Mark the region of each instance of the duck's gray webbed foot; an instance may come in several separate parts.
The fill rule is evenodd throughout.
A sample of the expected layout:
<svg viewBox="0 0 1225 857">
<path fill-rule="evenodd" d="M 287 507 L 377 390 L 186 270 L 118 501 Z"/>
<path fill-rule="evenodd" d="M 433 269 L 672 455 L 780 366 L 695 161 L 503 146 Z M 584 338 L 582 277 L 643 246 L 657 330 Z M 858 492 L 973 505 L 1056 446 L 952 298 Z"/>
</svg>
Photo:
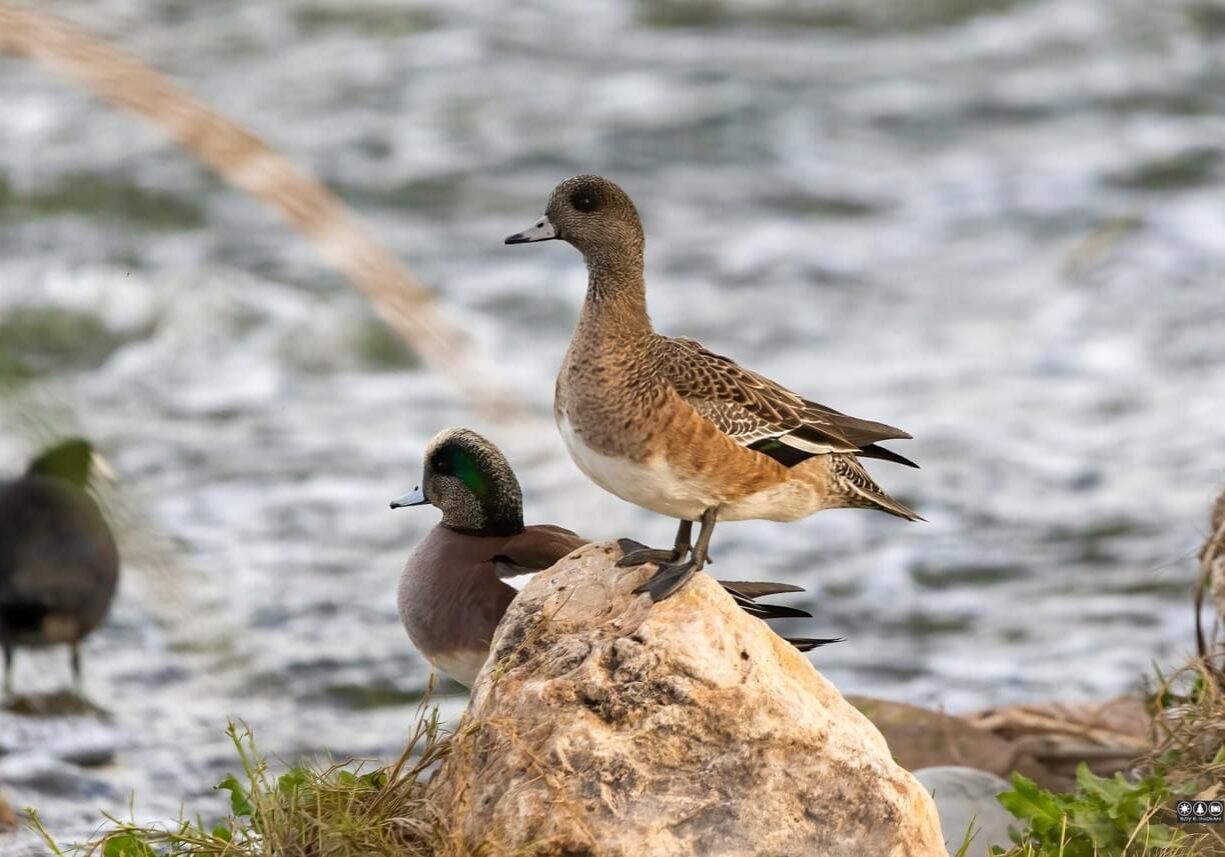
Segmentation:
<svg viewBox="0 0 1225 857">
<path fill-rule="evenodd" d="M 617 567 L 633 567 L 649 563 L 660 565 L 673 564 L 683 559 L 691 551 L 692 522 L 682 520 L 679 525 L 674 545 L 671 550 L 650 548 L 632 539 L 619 539 L 618 544 L 624 556 L 617 563 Z"/>
<path fill-rule="evenodd" d="M 660 564 L 655 574 L 649 579 L 634 590 L 635 593 L 649 592 L 654 602 L 662 601 L 680 589 L 696 572 L 701 570 L 707 562 L 710 540 L 717 517 L 718 507 L 710 507 L 701 515 L 702 527 L 696 544 L 693 548 L 690 559 L 684 562 L 673 562 Z M 692 522 L 682 520 L 677 537 L 677 548 L 688 545 Z"/>
<path fill-rule="evenodd" d="M 623 538 L 618 540 L 618 544 L 623 554 L 622 558 L 615 563 L 619 567 L 634 567 L 649 563 L 660 565 L 675 563 L 684 555 L 674 549 L 654 549 L 632 539 Z"/>
<path fill-rule="evenodd" d="M 684 562 L 661 564 L 655 574 L 649 579 L 634 590 L 635 594 L 649 593 L 654 602 L 659 602 L 667 598 L 681 588 L 699 568 L 693 560 L 688 560 Z"/>
</svg>

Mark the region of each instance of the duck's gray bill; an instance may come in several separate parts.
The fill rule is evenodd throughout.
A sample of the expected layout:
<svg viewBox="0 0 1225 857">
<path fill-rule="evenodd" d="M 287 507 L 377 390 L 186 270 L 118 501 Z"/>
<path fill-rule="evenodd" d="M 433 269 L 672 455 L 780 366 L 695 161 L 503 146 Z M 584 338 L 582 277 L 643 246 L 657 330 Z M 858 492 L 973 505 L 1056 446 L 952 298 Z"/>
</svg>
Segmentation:
<svg viewBox="0 0 1225 857">
<path fill-rule="evenodd" d="M 541 218 L 533 227 L 505 238 L 505 244 L 530 243 L 555 239 L 557 237 L 555 228 L 547 216 Z"/>
<path fill-rule="evenodd" d="M 429 503 L 428 502 L 421 487 L 416 487 L 410 492 L 395 500 L 390 503 L 390 508 L 394 509 L 421 505 Z"/>
</svg>

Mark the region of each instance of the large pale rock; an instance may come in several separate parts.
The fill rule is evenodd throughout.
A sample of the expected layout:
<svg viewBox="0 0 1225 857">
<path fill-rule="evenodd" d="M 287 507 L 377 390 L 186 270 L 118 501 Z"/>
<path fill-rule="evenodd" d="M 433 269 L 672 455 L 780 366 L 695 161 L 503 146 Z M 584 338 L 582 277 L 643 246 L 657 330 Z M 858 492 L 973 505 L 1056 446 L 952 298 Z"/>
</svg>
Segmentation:
<svg viewBox="0 0 1225 857">
<path fill-rule="evenodd" d="M 911 775 L 894 763 L 882 735 L 799 653 L 737 607 L 713 580 L 701 574 L 676 595 L 659 605 L 631 592 L 653 569 L 615 569 L 616 548 L 592 544 L 536 577 L 512 604 L 493 641 L 493 653 L 474 687 L 471 702 L 430 792 L 441 816 L 452 823 L 462 853 L 629 857 L 697 855 L 853 857 L 943 857 L 946 853 L 933 800 Z"/>
</svg>

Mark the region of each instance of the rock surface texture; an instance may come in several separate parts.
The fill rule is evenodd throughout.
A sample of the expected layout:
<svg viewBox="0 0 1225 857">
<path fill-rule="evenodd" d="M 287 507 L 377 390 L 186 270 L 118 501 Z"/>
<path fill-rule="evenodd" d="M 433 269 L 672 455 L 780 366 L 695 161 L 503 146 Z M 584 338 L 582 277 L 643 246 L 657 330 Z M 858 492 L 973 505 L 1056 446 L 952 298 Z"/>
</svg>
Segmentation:
<svg viewBox="0 0 1225 857">
<path fill-rule="evenodd" d="M 430 788 L 440 815 L 453 823 L 463 853 L 614 857 L 717 855 L 788 857 L 945 856 L 936 808 L 923 786 L 894 762 L 882 736 L 811 664 L 759 621 L 744 614 L 710 577 L 699 575 L 677 595 L 659 604 L 631 593 L 655 568 L 616 569 L 617 548 L 591 544 L 536 577 L 509 607 L 447 758 Z"/>
</svg>

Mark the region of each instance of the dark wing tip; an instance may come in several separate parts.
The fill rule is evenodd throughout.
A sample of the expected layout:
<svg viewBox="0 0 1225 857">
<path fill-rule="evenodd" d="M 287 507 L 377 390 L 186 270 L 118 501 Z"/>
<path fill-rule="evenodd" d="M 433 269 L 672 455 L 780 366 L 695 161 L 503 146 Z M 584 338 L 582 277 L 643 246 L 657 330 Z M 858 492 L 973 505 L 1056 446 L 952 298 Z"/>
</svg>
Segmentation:
<svg viewBox="0 0 1225 857">
<path fill-rule="evenodd" d="M 812 618 L 812 614 L 800 608 L 768 603 L 759 602 L 745 597 L 733 591 L 729 592 L 737 606 L 749 615 L 765 620 L 787 618 Z"/>
<path fill-rule="evenodd" d="M 836 638 L 790 638 L 784 637 L 783 639 L 801 652 L 806 652 L 819 647 L 836 643 L 844 642 L 845 638 L 840 637 Z"/>
<path fill-rule="evenodd" d="M 880 445 L 873 443 L 859 449 L 857 454 L 861 457 L 887 461 L 918 469 L 919 465 L 906 457 Z"/>
<path fill-rule="evenodd" d="M 730 581 L 718 580 L 719 584 L 726 590 L 750 599 L 777 594 L 805 592 L 804 588 L 793 584 L 789 584 L 765 581 Z"/>
</svg>

